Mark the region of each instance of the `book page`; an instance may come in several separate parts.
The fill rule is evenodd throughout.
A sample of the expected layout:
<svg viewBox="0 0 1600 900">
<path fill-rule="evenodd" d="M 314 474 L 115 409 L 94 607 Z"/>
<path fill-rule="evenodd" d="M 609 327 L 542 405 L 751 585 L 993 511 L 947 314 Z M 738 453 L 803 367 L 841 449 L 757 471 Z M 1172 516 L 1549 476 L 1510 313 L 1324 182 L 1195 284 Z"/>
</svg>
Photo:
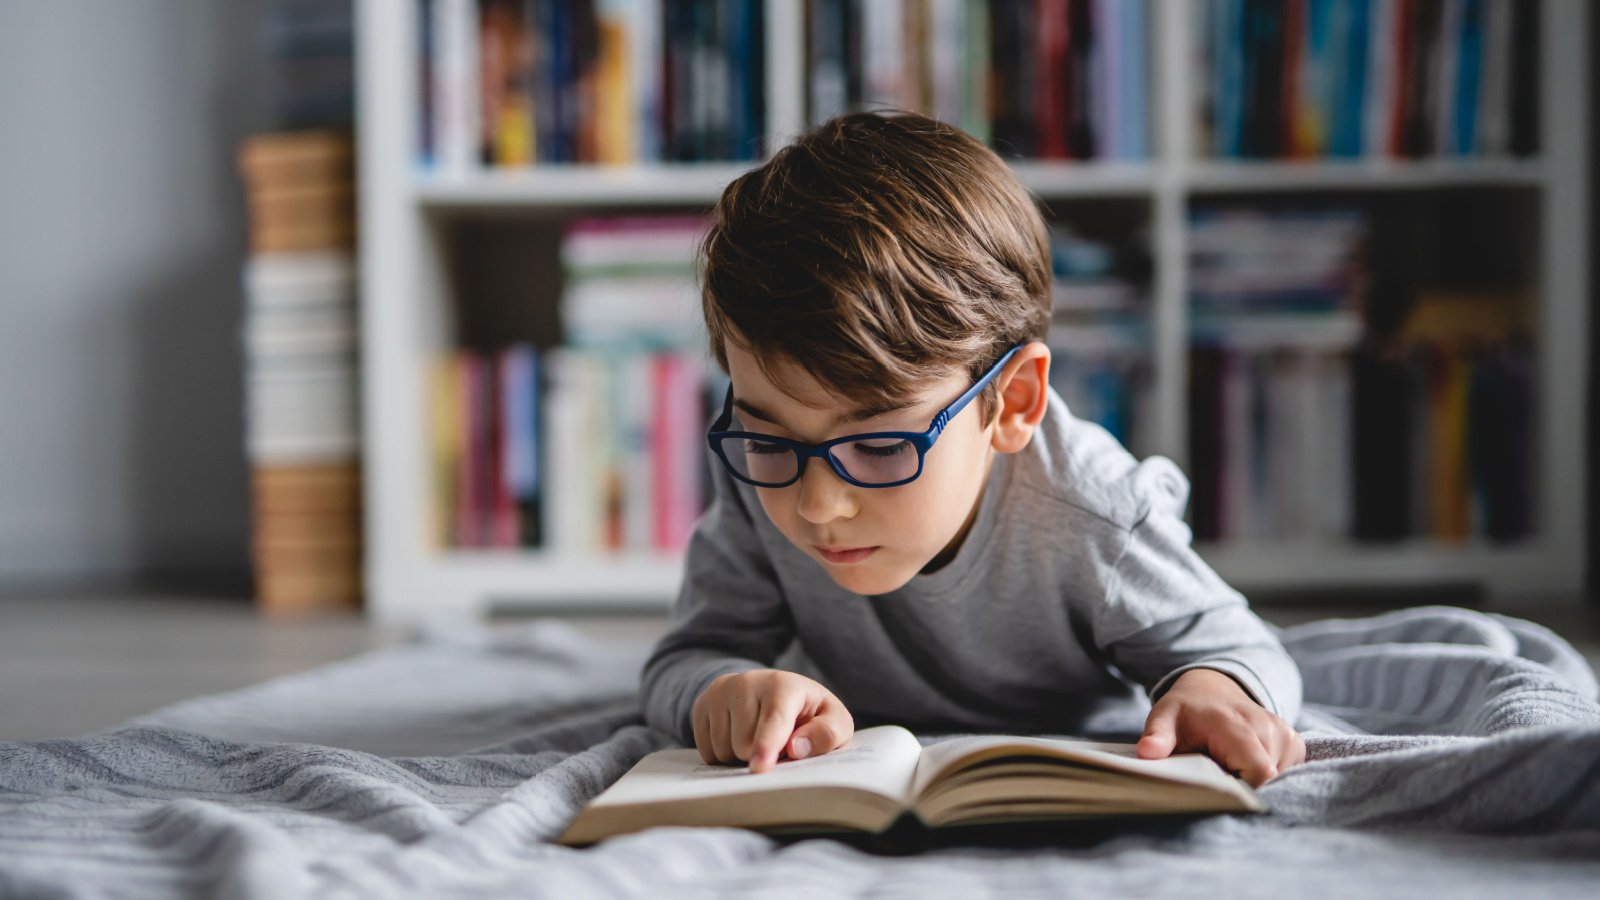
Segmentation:
<svg viewBox="0 0 1600 900">
<path fill-rule="evenodd" d="M 1247 799 L 1251 805 L 1259 805 L 1249 791 L 1208 757 L 1196 753 L 1177 754 L 1164 759 L 1148 760 L 1137 757 L 1136 744 L 1012 736 L 979 736 L 950 739 L 925 747 L 913 779 L 912 796 L 918 797 L 943 776 L 984 761 L 1003 758 L 1037 756 L 1071 761 L 1152 779 L 1207 788 Z"/>
<path fill-rule="evenodd" d="M 849 743 L 831 752 L 801 760 L 781 761 L 769 772 L 753 775 L 747 766 L 705 765 L 696 749 L 663 750 L 649 755 L 592 802 L 591 806 L 656 803 L 800 788 L 843 788 L 867 791 L 905 802 L 921 748 L 913 734 L 900 726 L 882 726 L 857 731 Z"/>
</svg>

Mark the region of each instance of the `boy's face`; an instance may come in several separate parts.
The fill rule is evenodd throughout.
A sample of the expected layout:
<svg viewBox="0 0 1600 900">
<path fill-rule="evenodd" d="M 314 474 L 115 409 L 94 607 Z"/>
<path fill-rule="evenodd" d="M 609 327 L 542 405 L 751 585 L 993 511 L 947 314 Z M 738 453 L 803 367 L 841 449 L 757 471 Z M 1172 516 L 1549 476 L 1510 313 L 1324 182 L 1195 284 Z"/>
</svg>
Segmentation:
<svg viewBox="0 0 1600 900">
<path fill-rule="evenodd" d="M 976 400 L 952 420 L 926 455 L 922 475 L 908 484 L 886 488 L 860 488 L 839 478 L 824 459 L 811 458 L 798 481 L 784 488 L 755 488 L 766 514 L 787 539 L 821 565 L 840 587 L 861 595 L 878 595 L 898 589 L 937 558 L 942 564 L 957 550 L 974 517 L 992 461 L 991 426 L 983 424 L 983 405 Z M 786 360 L 772 367 L 770 379 L 749 352 L 731 342 L 726 347 L 739 429 L 811 443 L 872 431 L 925 431 L 933 417 L 972 385 L 963 372 L 928 384 L 901 409 L 852 421 L 856 406 L 824 388 L 802 368 Z"/>
</svg>

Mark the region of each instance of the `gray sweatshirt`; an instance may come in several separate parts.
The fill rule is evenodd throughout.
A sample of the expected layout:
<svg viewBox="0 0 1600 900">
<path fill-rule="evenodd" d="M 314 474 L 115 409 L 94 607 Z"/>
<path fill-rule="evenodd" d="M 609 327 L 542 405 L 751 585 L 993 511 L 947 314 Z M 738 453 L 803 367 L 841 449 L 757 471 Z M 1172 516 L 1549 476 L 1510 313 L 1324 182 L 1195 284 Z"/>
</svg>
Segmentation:
<svg viewBox="0 0 1600 900">
<path fill-rule="evenodd" d="M 646 721 L 692 746 L 691 706 L 712 679 L 725 673 L 775 666 L 808 675 L 834 691 L 861 727 L 886 721 L 930 729 L 1028 731 L 1075 734 L 1138 731 L 1150 706 L 1181 672 L 1202 666 L 1233 676 L 1260 705 L 1293 724 L 1302 701 L 1300 673 L 1267 624 L 1194 551 L 1182 515 L 1190 486 L 1176 464 L 1161 456 L 1138 461 L 1101 427 L 1074 417 L 1053 390 L 1042 425 L 1024 451 L 996 455 L 972 528 L 952 561 L 888 594 L 866 597 L 844 590 L 770 523 L 751 488 L 713 463 L 714 498 L 691 538 L 682 588 L 671 612 L 670 627 L 643 668 L 642 697 Z"/>
</svg>

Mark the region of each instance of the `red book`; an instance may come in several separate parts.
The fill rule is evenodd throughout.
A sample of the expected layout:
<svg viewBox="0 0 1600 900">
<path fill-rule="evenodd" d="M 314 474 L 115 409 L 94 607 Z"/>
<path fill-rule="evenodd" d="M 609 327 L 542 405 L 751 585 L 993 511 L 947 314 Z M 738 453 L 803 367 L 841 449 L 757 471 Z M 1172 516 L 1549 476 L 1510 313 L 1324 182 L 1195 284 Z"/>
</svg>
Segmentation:
<svg viewBox="0 0 1600 900">
<path fill-rule="evenodd" d="M 1302 101 L 1300 71 L 1304 49 L 1306 25 L 1305 0 L 1284 0 L 1281 107 L 1279 111 L 1280 145 L 1287 157 L 1302 157 L 1310 155 L 1310 148 L 1302 142 L 1298 127 L 1299 105 Z"/>
<path fill-rule="evenodd" d="M 1396 0 L 1396 12 L 1394 56 L 1394 69 L 1396 85 L 1389 129 L 1389 154 L 1396 157 L 1404 156 L 1406 124 L 1411 114 L 1411 89 L 1408 81 L 1414 76 L 1412 58 L 1416 50 L 1416 20 L 1420 5 L 1417 0 Z"/>
<path fill-rule="evenodd" d="M 1039 0 L 1037 7 L 1037 30 L 1035 34 L 1033 113 L 1035 133 L 1035 155 L 1040 158 L 1063 159 L 1068 157 L 1068 103 L 1071 96 L 1070 36 L 1071 0 Z"/>
</svg>

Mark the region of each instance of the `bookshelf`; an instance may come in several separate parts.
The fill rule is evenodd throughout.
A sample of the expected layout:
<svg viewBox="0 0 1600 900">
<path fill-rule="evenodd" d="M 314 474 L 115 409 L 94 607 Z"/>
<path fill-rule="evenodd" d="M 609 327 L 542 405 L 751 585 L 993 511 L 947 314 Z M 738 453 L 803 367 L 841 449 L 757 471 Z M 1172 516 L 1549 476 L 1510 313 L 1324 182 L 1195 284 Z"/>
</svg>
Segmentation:
<svg viewBox="0 0 1600 900">
<path fill-rule="evenodd" d="M 1018 175 L 1049 206 L 1105 201 L 1137 205 L 1147 215 L 1153 273 L 1150 287 L 1151 449 L 1187 465 L 1189 321 L 1187 271 L 1191 208 L 1216 198 L 1382 196 L 1504 189 L 1531 195 L 1538 222 L 1533 243 L 1537 307 L 1535 536 L 1510 545 L 1413 539 L 1389 544 L 1304 541 L 1200 544 L 1202 555 L 1244 592 L 1479 584 L 1498 604 L 1579 592 L 1584 576 L 1585 381 L 1589 308 L 1586 128 L 1591 102 L 1585 42 L 1588 5 L 1580 0 L 1548 0 L 1539 22 L 1540 152 L 1536 158 L 1238 162 L 1197 158 L 1191 72 L 1197 63 L 1191 4 L 1156 0 L 1150 6 L 1151 156 L 1146 162 L 1018 162 Z M 530 217 L 707 206 L 745 164 L 653 164 L 620 168 L 580 165 L 442 177 L 415 168 L 417 23 L 411 3 L 359 0 L 358 19 L 365 446 L 368 610 L 378 620 L 403 620 L 438 614 L 475 614 L 501 604 L 542 610 L 663 608 L 675 591 L 682 563 L 663 557 L 558 558 L 545 551 L 438 550 L 428 538 L 427 369 L 451 344 L 448 232 L 461 218 Z M 802 0 L 767 0 L 765 18 L 767 134 L 780 140 L 806 124 L 805 6 Z"/>
</svg>

